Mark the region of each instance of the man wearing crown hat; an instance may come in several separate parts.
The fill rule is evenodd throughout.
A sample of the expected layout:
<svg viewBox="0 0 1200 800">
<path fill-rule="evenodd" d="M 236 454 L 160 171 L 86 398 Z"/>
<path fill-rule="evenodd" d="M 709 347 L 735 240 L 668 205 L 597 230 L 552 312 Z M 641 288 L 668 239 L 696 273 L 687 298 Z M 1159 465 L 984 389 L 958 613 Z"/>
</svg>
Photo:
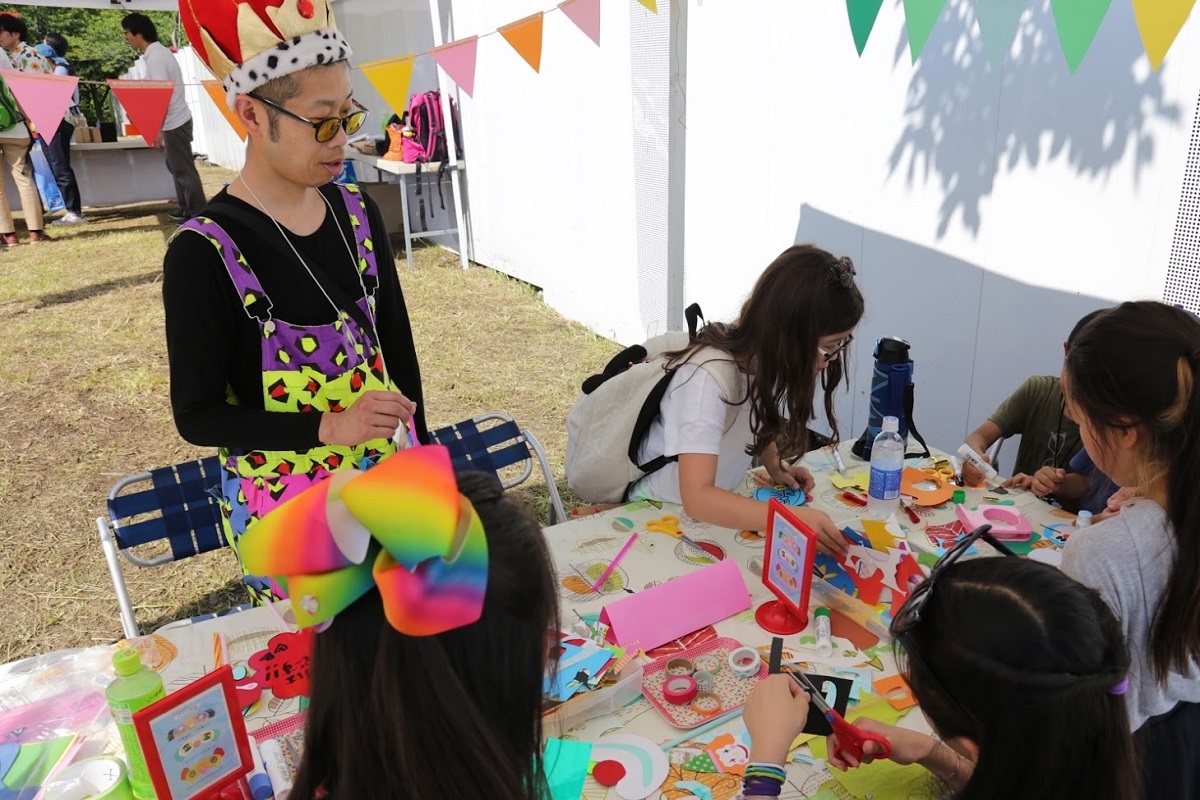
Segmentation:
<svg viewBox="0 0 1200 800">
<path fill-rule="evenodd" d="M 382 217 L 376 204 L 354 186 L 331 183 L 342 173 L 346 136 L 361 127 L 366 112 L 352 100 L 348 44 L 337 30 L 328 0 L 180 0 L 181 20 L 196 51 L 224 86 L 228 105 L 248 132 L 245 167 L 236 179 L 172 237 L 164 263 L 164 298 L 173 413 L 181 435 L 193 444 L 218 447 L 224 460 L 221 504 L 228 538 L 237 552 L 239 538 L 267 512 L 333 472 L 381 457 L 408 442 L 426 439 L 419 368 L 403 296 Z M 282 597 L 281 588 L 267 577 L 245 576 L 255 600 Z"/>
</svg>

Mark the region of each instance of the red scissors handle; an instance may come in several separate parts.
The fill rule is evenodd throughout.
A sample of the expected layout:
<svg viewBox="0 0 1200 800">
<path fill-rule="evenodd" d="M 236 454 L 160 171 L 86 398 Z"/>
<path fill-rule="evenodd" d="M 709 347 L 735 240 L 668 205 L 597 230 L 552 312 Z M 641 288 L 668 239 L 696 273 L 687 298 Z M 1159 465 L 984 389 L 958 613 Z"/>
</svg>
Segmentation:
<svg viewBox="0 0 1200 800">
<path fill-rule="evenodd" d="M 838 740 L 838 746 L 839 752 L 853 756 L 861 764 L 864 756 L 864 747 L 867 742 L 875 742 L 878 746 L 878 751 L 870 754 L 872 758 L 888 758 L 892 752 L 892 747 L 889 741 L 881 735 L 865 732 L 848 722 L 837 712 L 832 709 L 826 712 L 825 716 Z"/>
</svg>

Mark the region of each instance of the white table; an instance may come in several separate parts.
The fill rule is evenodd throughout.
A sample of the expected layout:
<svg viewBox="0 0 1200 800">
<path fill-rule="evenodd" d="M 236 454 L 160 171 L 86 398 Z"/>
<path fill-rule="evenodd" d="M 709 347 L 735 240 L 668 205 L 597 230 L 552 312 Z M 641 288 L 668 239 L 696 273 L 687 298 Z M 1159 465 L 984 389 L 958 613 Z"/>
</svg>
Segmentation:
<svg viewBox="0 0 1200 800">
<path fill-rule="evenodd" d="M 122 139 L 116 142 L 71 144 L 71 166 L 76 174 L 84 207 L 100 207 L 152 201 L 166 201 L 176 197 L 174 181 L 166 166 L 164 154 L 149 148 L 140 137 Z M 13 211 L 20 209 L 20 199 L 8 170 L 4 168 L 5 194 Z"/>
</svg>

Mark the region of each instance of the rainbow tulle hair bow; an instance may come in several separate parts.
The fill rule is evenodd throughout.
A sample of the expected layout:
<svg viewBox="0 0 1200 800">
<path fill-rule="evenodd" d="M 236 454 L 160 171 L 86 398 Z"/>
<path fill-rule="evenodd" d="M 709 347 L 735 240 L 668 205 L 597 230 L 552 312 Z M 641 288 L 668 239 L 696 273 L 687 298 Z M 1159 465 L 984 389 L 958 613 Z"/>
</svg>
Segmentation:
<svg viewBox="0 0 1200 800">
<path fill-rule="evenodd" d="M 399 632 L 415 636 L 433 635 L 473 623 L 481 617 L 487 583 L 488 563 L 487 543 L 482 523 L 470 502 L 459 493 L 448 451 L 443 446 L 426 446 L 397 452 L 367 471 L 347 470 L 337 473 L 274 509 L 251 527 L 237 542 L 244 565 L 251 573 L 273 577 L 289 592 L 298 625 L 307 627 L 326 623 L 375 586 L 379 586 L 388 622 Z"/>
</svg>

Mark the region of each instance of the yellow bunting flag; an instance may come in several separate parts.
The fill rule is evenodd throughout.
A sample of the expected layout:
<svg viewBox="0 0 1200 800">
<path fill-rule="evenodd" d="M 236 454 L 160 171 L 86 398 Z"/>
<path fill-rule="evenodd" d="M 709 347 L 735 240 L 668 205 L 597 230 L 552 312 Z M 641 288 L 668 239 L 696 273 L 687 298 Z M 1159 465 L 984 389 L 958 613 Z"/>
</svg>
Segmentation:
<svg viewBox="0 0 1200 800">
<path fill-rule="evenodd" d="M 410 86 L 415 56 L 410 54 L 399 57 L 368 62 L 361 65 L 362 72 L 376 89 L 396 114 L 403 116 L 408 106 L 408 91 Z"/>
<path fill-rule="evenodd" d="M 535 72 L 540 72 L 540 64 L 542 52 L 543 32 L 543 12 L 539 12 L 530 16 L 502 27 L 498 29 L 500 33 L 519 55 L 532 67 Z"/>
<path fill-rule="evenodd" d="M 657 14 L 658 12 L 657 4 L 657 0 L 638 0 L 638 2 L 646 8 L 652 13 Z"/>
<path fill-rule="evenodd" d="M 1188 17 L 1196 0 L 1133 0 L 1133 6 L 1138 26 L 1148 58 L 1154 70 L 1158 70 L 1165 56 Z"/>
<path fill-rule="evenodd" d="M 213 79 L 208 79 L 201 82 L 207 93 L 241 140 L 245 141 L 248 133 L 236 115 L 228 107 L 225 92 L 220 81 Z"/>
</svg>

